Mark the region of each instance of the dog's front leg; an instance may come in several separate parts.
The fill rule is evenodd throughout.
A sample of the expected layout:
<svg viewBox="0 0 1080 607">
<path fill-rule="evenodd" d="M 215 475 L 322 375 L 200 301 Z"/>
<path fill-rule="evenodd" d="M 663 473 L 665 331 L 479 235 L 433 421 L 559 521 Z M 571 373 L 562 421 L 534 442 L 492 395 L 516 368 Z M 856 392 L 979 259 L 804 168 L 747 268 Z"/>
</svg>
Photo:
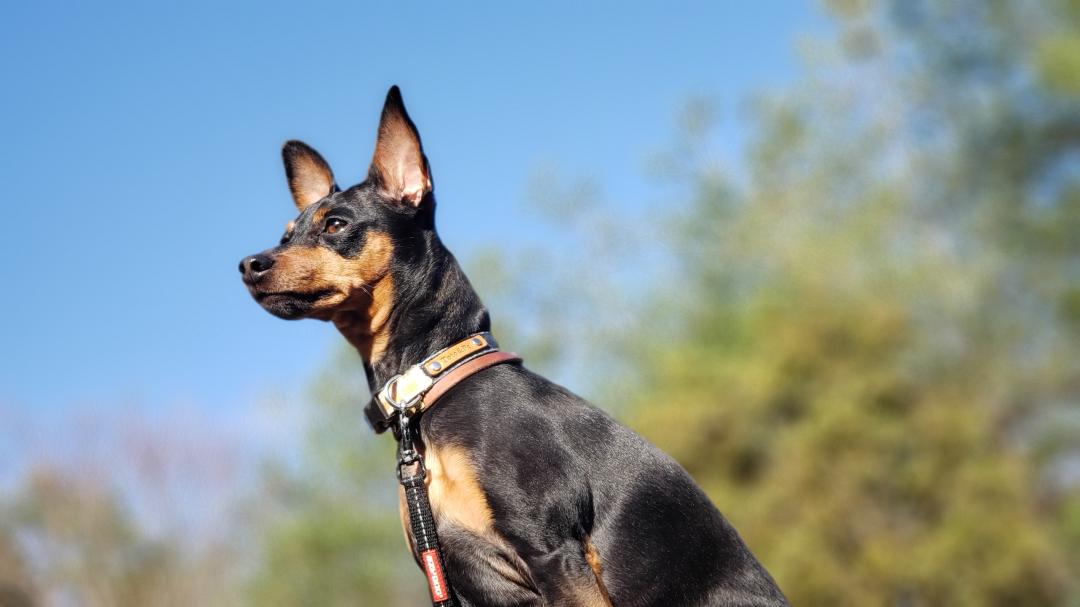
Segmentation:
<svg viewBox="0 0 1080 607">
<path fill-rule="evenodd" d="M 596 564 L 590 557 L 593 552 L 587 540 L 582 541 L 568 537 L 563 542 L 554 544 L 543 541 L 546 546 L 538 550 L 536 545 L 519 552 L 529 569 L 532 579 L 541 595 L 544 605 L 554 607 L 611 607 L 611 603 Z"/>
</svg>

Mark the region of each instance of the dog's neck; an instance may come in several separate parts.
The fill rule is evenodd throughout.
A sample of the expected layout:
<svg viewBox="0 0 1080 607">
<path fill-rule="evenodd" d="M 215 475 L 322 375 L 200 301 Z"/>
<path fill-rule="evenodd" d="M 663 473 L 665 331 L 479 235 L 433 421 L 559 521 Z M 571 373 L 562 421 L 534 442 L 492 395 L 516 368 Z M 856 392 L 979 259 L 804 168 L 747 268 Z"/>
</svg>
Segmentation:
<svg viewBox="0 0 1080 607">
<path fill-rule="evenodd" d="M 366 312 L 347 320 L 335 319 L 335 324 L 346 338 L 361 354 L 370 389 L 374 392 L 381 388 L 389 379 L 434 353 L 472 334 L 490 330 L 490 321 L 488 313 L 454 257 L 443 245 L 433 229 L 427 229 L 408 249 L 397 247 L 395 260 L 386 276 L 373 286 Z"/>
</svg>

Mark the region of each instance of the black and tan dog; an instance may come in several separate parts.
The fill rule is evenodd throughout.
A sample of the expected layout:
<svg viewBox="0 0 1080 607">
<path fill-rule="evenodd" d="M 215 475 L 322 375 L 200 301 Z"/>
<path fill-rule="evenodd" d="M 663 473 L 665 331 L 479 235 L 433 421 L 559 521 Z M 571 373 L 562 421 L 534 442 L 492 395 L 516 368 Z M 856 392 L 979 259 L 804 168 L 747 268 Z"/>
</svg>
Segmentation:
<svg viewBox="0 0 1080 607">
<path fill-rule="evenodd" d="M 501 364 L 472 375 L 446 393 L 438 406 L 423 414 L 420 425 L 431 500 L 446 555 L 447 572 L 462 605 L 612 605 L 623 606 L 786 605 L 783 595 L 728 522 L 678 463 L 595 407 L 517 364 Z M 317 152 L 297 140 L 286 143 L 283 154 L 288 183 L 300 213 L 288 226 L 278 246 L 243 260 L 240 269 L 251 294 L 268 312 L 285 319 L 314 318 L 332 322 L 361 354 L 373 392 L 411 365 L 471 335 L 489 330 L 489 315 L 454 258 L 436 236 L 431 173 L 416 129 L 407 115 L 396 86 L 389 91 L 367 180 L 341 192 L 326 162 Z"/>
</svg>

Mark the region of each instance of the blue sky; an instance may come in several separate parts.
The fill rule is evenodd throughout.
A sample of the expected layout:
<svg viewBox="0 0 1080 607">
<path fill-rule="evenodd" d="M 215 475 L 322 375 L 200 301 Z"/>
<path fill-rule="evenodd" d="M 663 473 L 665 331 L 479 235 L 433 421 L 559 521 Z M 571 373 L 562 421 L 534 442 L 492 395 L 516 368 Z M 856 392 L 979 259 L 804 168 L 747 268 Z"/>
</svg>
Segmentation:
<svg viewBox="0 0 1080 607">
<path fill-rule="evenodd" d="M 4 364 L 0 366 L 0 406 L 34 415 L 53 415 L 84 406 L 167 408 L 179 404 L 222 413 L 240 410 L 270 393 L 293 394 L 307 383 L 339 338 L 325 323 L 279 321 L 259 309 L 243 289 L 235 266 L 241 257 L 274 244 L 293 212 L 280 165 L 279 147 L 286 138 L 302 138 L 326 155 L 343 186 L 359 181 L 367 169 L 379 109 L 389 84 L 399 84 L 424 140 L 436 182 L 441 236 L 461 258 L 491 243 L 510 249 L 537 235 L 522 204 L 530 174 L 544 165 L 597 178 L 611 201 L 641 200 L 650 186 L 642 176 L 643 160 L 671 139 L 673 116 L 690 95 L 713 96 L 725 112 L 720 144 L 735 161 L 746 129 L 738 105 L 750 95 L 794 80 L 800 68 L 794 41 L 826 27 L 814 3 L 769 0 L 746 2 L 617 3 L 228 3 L 17 3 L 6 6 L 0 28 L 1 123 L 0 174 L 5 209 L 0 327 Z"/>
</svg>

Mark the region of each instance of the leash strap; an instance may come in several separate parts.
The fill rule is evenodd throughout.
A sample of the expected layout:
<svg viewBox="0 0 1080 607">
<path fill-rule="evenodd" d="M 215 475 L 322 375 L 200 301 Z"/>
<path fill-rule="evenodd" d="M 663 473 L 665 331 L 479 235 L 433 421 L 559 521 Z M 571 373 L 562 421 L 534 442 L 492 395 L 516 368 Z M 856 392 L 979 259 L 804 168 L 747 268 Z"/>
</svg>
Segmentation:
<svg viewBox="0 0 1080 607">
<path fill-rule="evenodd" d="M 404 489 L 415 548 L 420 565 L 427 579 L 429 592 L 434 607 L 457 607 L 457 602 L 445 571 L 445 557 L 439 542 L 434 518 L 425 484 L 426 472 L 422 456 L 416 451 L 412 437 L 411 420 L 404 415 L 399 418 L 399 432 L 400 436 L 397 474 Z"/>
</svg>

